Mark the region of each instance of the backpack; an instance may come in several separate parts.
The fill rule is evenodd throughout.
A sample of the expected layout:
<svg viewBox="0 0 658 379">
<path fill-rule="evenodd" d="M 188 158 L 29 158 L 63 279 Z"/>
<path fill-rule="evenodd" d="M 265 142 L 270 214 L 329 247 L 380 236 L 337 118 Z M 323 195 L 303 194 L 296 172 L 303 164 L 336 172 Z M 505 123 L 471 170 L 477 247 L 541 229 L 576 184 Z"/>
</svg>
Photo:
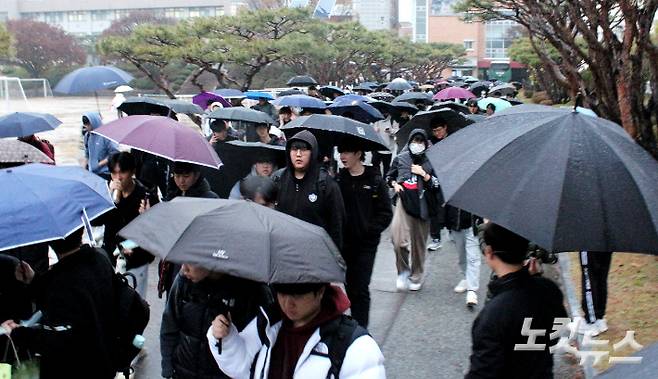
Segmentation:
<svg viewBox="0 0 658 379">
<path fill-rule="evenodd" d="M 369 335 L 368 331 L 357 323 L 352 317 L 345 315 L 340 315 L 342 316 L 320 327 L 320 335 L 321 341 L 327 345 L 329 353 L 325 356 L 331 360 L 331 366 L 326 377 L 328 379 L 339 379 L 339 375 L 347 351 L 350 345 L 358 338 L 365 335 Z M 317 352 L 312 354 L 318 354 Z"/>
<path fill-rule="evenodd" d="M 112 281 L 113 290 L 115 301 L 114 308 L 116 312 L 115 317 L 115 328 L 114 339 L 112 345 L 112 354 L 113 364 L 116 370 L 128 378 L 130 374 L 132 360 L 137 356 L 141 349 L 134 344 L 140 345 L 139 341 L 136 341 L 136 337 L 142 335 L 148 323 L 150 316 L 150 312 L 149 305 L 141 297 L 129 283 L 127 276 L 132 276 L 132 274 L 122 274 L 114 273 Z"/>
</svg>

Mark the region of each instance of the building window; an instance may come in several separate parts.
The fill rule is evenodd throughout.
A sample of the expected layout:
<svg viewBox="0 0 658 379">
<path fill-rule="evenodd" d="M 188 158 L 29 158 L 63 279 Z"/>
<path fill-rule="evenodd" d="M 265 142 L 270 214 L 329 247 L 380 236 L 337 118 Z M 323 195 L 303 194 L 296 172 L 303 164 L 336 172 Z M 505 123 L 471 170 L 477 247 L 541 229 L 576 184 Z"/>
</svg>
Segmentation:
<svg viewBox="0 0 658 379">
<path fill-rule="evenodd" d="M 114 12 L 103 10 L 96 10 L 91 12 L 91 19 L 94 21 L 99 21 L 110 20 L 113 18 L 113 14 Z"/>
<path fill-rule="evenodd" d="M 225 11 L 223 6 L 218 6 L 220 7 L 215 7 L 215 16 L 223 16 L 225 15 Z"/>
<path fill-rule="evenodd" d="M 45 22 L 51 24 L 55 24 L 62 23 L 64 20 L 64 13 L 62 12 L 47 12 L 44 14 Z"/>
<path fill-rule="evenodd" d="M 519 27 L 515 22 L 507 20 L 499 20 L 495 21 L 490 21 L 486 23 L 485 32 L 486 30 L 485 47 L 485 57 L 491 59 L 509 59 L 508 49 L 519 35 Z"/>
<path fill-rule="evenodd" d="M 115 19 L 121 19 L 129 16 L 131 12 L 131 10 L 123 9 L 121 10 L 115 10 Z"/>
<path fill-rule="evenodd" d="M 474 41 L 472 40 L 464 40 L 464 48 L 468 51 L 473 51 L 474 49 Z"/>
<path fill-rule="evenodd" d="M 68 12 L 67 17 L 68 21 L 71 22 L 78 22 L 87 21 L 88 17 L 87 16 L 87 12 L 81 11 L 70 11 L 72 12 Z"/>
</svg>

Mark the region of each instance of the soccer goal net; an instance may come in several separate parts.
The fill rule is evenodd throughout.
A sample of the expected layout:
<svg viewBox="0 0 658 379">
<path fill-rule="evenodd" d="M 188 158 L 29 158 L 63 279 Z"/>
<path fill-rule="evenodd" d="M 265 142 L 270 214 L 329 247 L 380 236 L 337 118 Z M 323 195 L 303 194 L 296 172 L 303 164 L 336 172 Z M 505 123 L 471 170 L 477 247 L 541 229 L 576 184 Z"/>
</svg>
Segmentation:
<svg viewBox="0 0 658 379">
<path fill-rule="evenodd" d="M 22 108 L 28 106 L 27 98 L 21 82 L 21 79 L 13 77 L 4 77 L 0 76 L 0 109 L 6 113 L 14 110 L 18 108 Z"/>
</svg>

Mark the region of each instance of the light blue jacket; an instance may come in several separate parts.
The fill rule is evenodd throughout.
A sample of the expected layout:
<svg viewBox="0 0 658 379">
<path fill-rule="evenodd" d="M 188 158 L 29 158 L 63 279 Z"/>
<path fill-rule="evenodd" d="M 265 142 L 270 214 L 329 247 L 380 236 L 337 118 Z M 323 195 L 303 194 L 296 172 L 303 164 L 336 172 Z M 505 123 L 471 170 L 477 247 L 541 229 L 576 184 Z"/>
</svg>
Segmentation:
<svg viewBox="0 0 658 379">
<path fill-rule="evenodd" d="M 106 174 L 110 172 L 106 164 L 101 167 L 97 166 L 99 162 L 107 158 L 112 154 L 118 151 L 118 147 L 117 144 L 106 138 L 99 135 L 87 132 L 84 137 L 85 156 L 88 161 L 88 170 L 96 174 Z M 97 112 L 87 112 L 82 114 L 88 118 L 92 126 L 92 130 L 96 129 L 102 125 L 100 114 Z"/>
</svg>

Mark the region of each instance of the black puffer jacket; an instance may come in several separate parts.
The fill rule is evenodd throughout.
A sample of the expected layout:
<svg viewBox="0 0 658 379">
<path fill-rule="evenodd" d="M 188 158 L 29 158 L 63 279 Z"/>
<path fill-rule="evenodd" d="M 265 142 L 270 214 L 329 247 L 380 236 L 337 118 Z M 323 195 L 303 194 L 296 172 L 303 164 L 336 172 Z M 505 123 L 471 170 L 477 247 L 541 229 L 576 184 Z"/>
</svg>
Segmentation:
<svg viewBox="0 0 658 379">
<path fill-rule="evenodd" d="M 41 379 L 80 378 L 115 378 L 115 372 L 111 357 L 111 349 L 115 333 L 113 316 L 115 313 L 112 286 L 113 269 L 105 252 L 83 245 L 80 250 L 69 256 L 63 258 L 41 277 L 37 276 L 30 286 L 36 299 L 37 308 L 43 312 L 41 323 L 45 328 L 17 328 L 12 333 L 12 337 L 17 345 L 22 346 L 41 354 Z M 59 332 L 54 329 L 65 328 Z"/>
<path fill-rule="evenodd" d="M 232 321 L 240 331 L 255 317 L 259 306 L 264 305 L 271 301 L 268 287 L 251 281 L 227 276 L 214 280 L 206 279 L 196 284 L 179 274 L 176 278 L 169 294 L 162 320 L 160 333 L 162 362 L 162 376 L 180 379 L 207 379 L 228 378 L 218 367 L 209 349 L 206 334 L 213 320 L 217 315 L 230 313 Z"/>
<path fill-rule="evenodd" d="M 497 378 L 503 379 L 539 379 L 552 378 L 553 357 L 549 352 L 549 341 L 547 337 L 553 330 L 554 318 L 568 317 L 563 304 L 563 295 L 555 283 L 545 278 L 532 276 L 525 268 L 492 281 L 489 285 L 489 290 L 492 296 L 473 323 L 472 332 L 473 349 L 470 359 L 470 369 L 465 379 Z M 543 351 L 514 351 L 514 345 L 528 343 L 528 337 L 520 335 L 525 317 L 533 317 L 531 329 L 546 329 L 547 335 L 536 338 L 536 343 L 546 345 Z M 554 340 L 551 345 L 558 341 Z"/>
<path fill-rule="evenodd" d="M 343 237 L 343 228 L 345 217 L 345 211 L 340 189 L 334 179 L 320 167 L 318 160 L 318 143 L 313 134 L 307 131 L 301 131 L 287 141 L 286 150 L 286 156 L 287 167 L 275 172 L 272 177 L 278 188 L 278 193 L 276 209 L 297 218 L 322 227 L 326 230 L 338 248 L 342 249 Z M 311 159 L 310 166 L 301 180 L 295 178 L 293 165 L 290 159 L 290 150 L 291 144 L 296 141 L 303 141 L 311 145 Z"/>
<path fill-rule="evenodd" d="M 380 174 L 378 169 L 367 165 L 363 174 L 358 176 L 352 176 L 347 169 L 341 169 L 336 179 L 340 187 L 346 210 L 346 221 L 344 233 L 344 241 L 345 251 L 357 247 L 372 248 L 376 249 L 379 243 L 381 234 L 390 224 L 392 217 L 392 208 L 387 186 Z"/>
</svg>

